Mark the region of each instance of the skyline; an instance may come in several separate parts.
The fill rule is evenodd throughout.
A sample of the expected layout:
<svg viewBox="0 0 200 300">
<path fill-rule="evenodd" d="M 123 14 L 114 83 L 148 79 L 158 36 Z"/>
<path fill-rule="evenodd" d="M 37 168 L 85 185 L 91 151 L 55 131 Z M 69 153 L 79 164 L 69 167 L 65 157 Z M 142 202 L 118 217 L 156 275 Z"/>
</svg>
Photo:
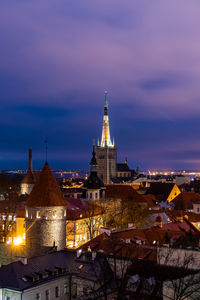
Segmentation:
<svg viewBox="0 0 200 300">
<path fill-rule="evenodd" d="M 41 168 L 45 160 L 45 147 L 44 140 L 48 138 L 48 159 L 52 169 L 89 169 L 93 138 L 100 139 L 103 119 L 104 91 L 108 91 L 110 130 L 118 150 L 118 161 L 122 163 L 127 156 L 130 168 L 135 168 L 138 160 L 141 169 L 200 169 L 200 142 L 199 138 L 200 116 L 199 86 L 200 74 L 200 42 L 198 29 L 200 24 L 198 13 L 200 6 L 197 2 L 175 1 L 160 2 L 156 0 L 150 2 L 128 0 L 125 5 L 119 0 L 102 1 L 95 4 L 91 1 L 68 1 L 64 3 L 51 0 L 45 0 L 35 5 L 34 1 L 25 2 L 13 0 L 11 5 L 5 2 L 0 4 L 0 34 L 1 38 L 0 59 L 0 92 L 1 111 L 0 126 L 1 130 L 0 145 L 0 169 L 25 169 L 28 165 L 28 148 L 32 147 L 34 164 L 35 169 Z"/>
</svg>

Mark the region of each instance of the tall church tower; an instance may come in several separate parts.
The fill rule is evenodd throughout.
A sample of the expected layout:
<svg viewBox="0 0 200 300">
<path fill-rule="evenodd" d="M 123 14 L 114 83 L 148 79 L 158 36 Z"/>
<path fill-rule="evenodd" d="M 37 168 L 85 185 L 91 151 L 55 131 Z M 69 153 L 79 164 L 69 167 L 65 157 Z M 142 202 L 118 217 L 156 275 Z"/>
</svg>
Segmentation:
<svg viewBox="0 0 200 300">
<path fill-rule="evenodd" d="M 107 92 L 105 92 L 105 99 L 104 110 L 103 123 L 102 134 L 101 143 L 100 145 L 98 144 L 95 150 L 96 152 L 97 167 L 97 171 L 98 177 L 105 183 L 103 184 L 108 184 L 111 182 L 111 178 L 116 177 L 116 171 L 117 153 L 117 149 L 114 144 L 114 139 L 112 143 L 110 136 L 109 120 L 108 113 L 108 109 Z"/>
</svg>

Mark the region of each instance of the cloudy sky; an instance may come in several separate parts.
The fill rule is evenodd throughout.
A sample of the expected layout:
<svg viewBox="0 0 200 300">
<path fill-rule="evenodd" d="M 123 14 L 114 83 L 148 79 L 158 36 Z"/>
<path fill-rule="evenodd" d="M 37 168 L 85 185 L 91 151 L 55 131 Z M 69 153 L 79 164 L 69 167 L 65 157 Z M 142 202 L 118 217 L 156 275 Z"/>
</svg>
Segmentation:
<svg viewBox="0 0 200 300">
<path fill-rule="evenodd" d="M 27 149 L 32 146 L 33 150 L 35 168 L 41 168 L 45 158 L 44 140 L 47 138 L 49 142 L 49 163 L 54 168 L 88 168 L 91 150 L 92 140 L 101 136 L 104 98 L 104 90 L 108 91 L 111 136 L 114 136 L 118 151 L 118 160 L 123 161 L 127 156 L 130 167 L 134 168 L 138 160 L 142 169 L 200 169 L 200 17 L 200 0 L 95 0 L 10 0 L 0 1 L 0 169 L 27 168 Z"/>
</svg>

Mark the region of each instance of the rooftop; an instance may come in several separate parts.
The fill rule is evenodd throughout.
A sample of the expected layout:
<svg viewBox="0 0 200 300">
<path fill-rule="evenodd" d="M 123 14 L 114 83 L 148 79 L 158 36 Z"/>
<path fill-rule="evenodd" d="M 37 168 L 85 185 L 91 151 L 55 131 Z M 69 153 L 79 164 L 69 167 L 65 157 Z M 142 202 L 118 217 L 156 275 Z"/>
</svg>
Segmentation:
<svg viewBox="0 0 200 300">
<path fill-rule="evenodd" d="M 26 206 L 33 207 L 41 207 L 62 206 L 66 206 L 66 202 L 60 189 L 51 169 L 47 162 L 46 162 L 41 172 L 38 177 L 37 176 L 36 182 L 30 194 L 27 199 L 26 204 Z"/>
</svg>

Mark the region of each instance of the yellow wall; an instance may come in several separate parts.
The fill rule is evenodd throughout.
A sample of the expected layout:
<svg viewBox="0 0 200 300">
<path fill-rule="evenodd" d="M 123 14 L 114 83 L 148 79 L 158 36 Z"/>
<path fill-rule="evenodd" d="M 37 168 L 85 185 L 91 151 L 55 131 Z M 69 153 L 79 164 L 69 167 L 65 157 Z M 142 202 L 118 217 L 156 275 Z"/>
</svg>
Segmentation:
<svg viewBox="0 0 200 300">
<path fill-rule="evenodd" d="M 93 237 L 97 236 L 100 232 L 100 228 L 103 227 L 103 218 L 100 214 L 99 216 L 93 216 L 89 218 L 81 219 L 73 221 L 74 220 L 67 220 L 66 223 L 66 240 L 67 238 L 66 247 L 68 248 L 72 248 L 74 249 L 78 247 L 91 239 L 90 229 L 91 229 L 92 237 Z M 16 221 L 16 231 L 17 232 L 13 233 L 14 237 L 21 237 L 23 241 L 22 244 L 25 244 L 25 218 L 17 218 Z"/>
<path fill-rule="evenodd" d="M 177 185 L 175 184 L 169 195 L 167 199 L 168 202 L 170 202 L 180 194 L 181 192 Z"/>
<path fill-rule="evenodd" d="M 22 245 L 23 244 L 25 244 L 25 218 L 21 217 L 20 218 L 16 218 L 16 237 L 21 237 L 23 241 Z"/>
<path fill-rule="evenodd" d="M 100 228 L 103 227 L 103 217 L 100 215 L 96 216 L 93 216 L 89 218 L 81 219 L 73 221 L 74 220 L 69 220 L 67 221 L 66 232 L 67 241 L 66 246 L 68 248 L 74 248 L 74 249 L 80 246 L 88 241 L 92 238 L 96 237 L 100 232 Z"/>
</svg>

